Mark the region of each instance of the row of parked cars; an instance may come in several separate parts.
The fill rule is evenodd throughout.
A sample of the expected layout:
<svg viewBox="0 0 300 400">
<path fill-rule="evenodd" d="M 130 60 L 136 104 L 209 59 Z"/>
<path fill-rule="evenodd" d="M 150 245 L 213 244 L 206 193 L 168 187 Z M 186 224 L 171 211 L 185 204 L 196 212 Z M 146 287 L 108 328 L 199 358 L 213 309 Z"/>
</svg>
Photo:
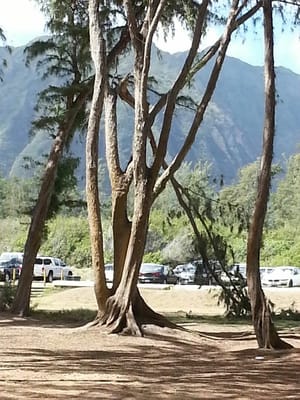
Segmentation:
<svg viewBox="0 0 300 400">
<path fill-rule="evenodd" d="M 300 286 L 300 268 L 293 266 L 281 266 L 277 267 L 260 267 L 260 274 L 261 282 L 262 286 L 269 287 L 287 287 Z M 226 274 L 224 271 L 221 275 L 221 278 L 224 283 L 241 283 L 246 285 L 246 264 L 240 264 L 234 264 L 230 270 Z"/>
<path fill-rule="evenodd" d="M 73 275 L 72 269 L 68 266 L 60 259 L 55 257 L 43 256 L 38 256 L 35 261 L 34 265 L 33 274 L 33 279 L 45 279 L 49 282 L 51 282 L 55 279 L 64 279 Z M 21 273 L 23 261 L 23 253 L 19 252 L 5 252 L 0 255 L 0 280 L 7 282 L 13 280 L 18 279 Z"/>
<path fill-rule="evenodd" d="M 246 263 L 238 263 L 231 266 L 226 272 L 222 270 L 217 262 L 211 262 L 207 269 L 201 261 L 193 261 L 193 262 L 177 265 L 174 269 L 166 265 L 151 263 L 143 263 L 141 266 L 138 279 L 139 283 L 183 284 L 212 285 L 221 282 L 226 285 L 235 284 L 246 286 Z M 261 267 L 260 270 L 261 281 L 263 286 L 276 287 L 287 287 L 300 286 L 300 268 L 292 266 L 285 266 L 281 267 Z M 113 264 L 105 264 L 105 273 L 107 282 L 113 282 Z"/>
<path fill-rule="evenodd" d="M 195 261 L 193 262 L 179 265 L 172 269 L 171 266 L 154 263 L 143 263 L 141 266 L 138 279 L 139 283 L 149 283 L 172 284 L 210 284 L 215 283 L 214 277 L 211 271 L 206 270 L 201 261 Z M 111 283 L 113 280 L 113 264 L 105 264 L 105 271 L 106 281 Z M 221 272 L 212 264 L 211 268 L 215 268 L 216 274 Z"/>
</svg>

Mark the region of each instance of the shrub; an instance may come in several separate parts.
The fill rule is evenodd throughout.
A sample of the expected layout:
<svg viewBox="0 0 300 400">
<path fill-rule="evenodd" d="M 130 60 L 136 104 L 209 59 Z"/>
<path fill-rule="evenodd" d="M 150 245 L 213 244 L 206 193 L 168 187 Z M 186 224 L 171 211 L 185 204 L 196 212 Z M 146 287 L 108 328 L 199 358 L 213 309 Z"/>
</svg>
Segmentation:
<svg viewBox="0 0 300 400">
<path fill-rule="evenodd" d="M 16 291 L 16 287 L 11 285 L 10 283 L 5 283 L 0 289 L 0 311 L 5 311 L 9 310 L 13 302 L 15 295 Z"/>
</svg>

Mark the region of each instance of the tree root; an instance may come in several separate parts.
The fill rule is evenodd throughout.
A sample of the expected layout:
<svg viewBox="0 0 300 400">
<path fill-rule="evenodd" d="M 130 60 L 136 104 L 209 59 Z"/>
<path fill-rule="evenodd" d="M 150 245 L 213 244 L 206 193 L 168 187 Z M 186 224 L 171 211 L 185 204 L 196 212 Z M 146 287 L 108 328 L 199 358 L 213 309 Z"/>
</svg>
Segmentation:
<svg viewBox="0 0 300 400">
<path fill-rule="evenodd" d="M 114 333 L 141 337 L 144 336 L 143 325 L 154 325 L 173 329 L 184 330 L 186 331 L 186 329 L 175 324 L 162 315 L 156 312 L 149 307 L 141 296 L 137 289 L 133 299 L 129 301 L 129 305 L 126 304 L 122 298 L 121 300 L 114 295 L 108 298 L 106 305 L 106 311 L 102 314 L 98 314 L 95 319 L 85 326 L 88 327 L 93 327 L 97 326 L 102 327 L 109 333 Z"/>
<path fill-rule="evenodd" d="M 260 301 L 259 306 L 255 311 L 253 315 L 253 322 L 258 344 L 260 348 L 276 350 L 292 349 L 294 347 L 280 338 L 276 329 L 273 322 L 270 309 L 270 305 L 267 300 L 262 290 L 259 292 L 260 297 Z"/>
</svg>

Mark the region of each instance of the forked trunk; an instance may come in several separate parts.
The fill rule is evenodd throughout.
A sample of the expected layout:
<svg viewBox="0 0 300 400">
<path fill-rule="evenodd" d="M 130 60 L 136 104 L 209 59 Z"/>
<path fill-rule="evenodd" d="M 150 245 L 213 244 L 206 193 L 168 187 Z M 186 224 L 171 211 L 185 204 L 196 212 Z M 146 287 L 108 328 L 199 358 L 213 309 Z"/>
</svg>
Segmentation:
<svg viewBox="0 0 300 400">
<path fill-rule="evenodd" d="M 162 326 L 175 326 L 166 319 L 153 311 L 145 302 L 141 297 L 137 288 L 138 276 L 143 255 L 147 232 L 151 201 L 147 193 L 145 186 L 143 190 L 139 191 L 138 199 L 136 203 L 136 213 L 134 214 L 129 242 L 127 248 L 126 256 L 123 270 L 120 282 L 114 294 L 107 300 L 105 313 L 95 322 L 105 326 L 110 333 L 124 333 L 139 336 L 143 335 L 142 324 L 147 323 L 151 323 Z M 124 246 L 127 239 L 126 234 L 123 236 Z"/>
<path fill-rule="evenodd" d="M 111 332 L 115 333 L 120 332 L 126 332 L 135 335 L 142 335 L 140 325 L 136 319 L 134 313 L 134 305 L 136 298 L 136 290 L 139 271 L 143 256 L 145 245 L 148 226 L 148 222 L 151 205 L 151 200 L 148 194 L 146 183 L 139 185 L 139 189 L 137 189 L 135 203 L 134 213 L 130 236 L 121 280 L 113 296 L 108 299 L 106 305 L 106 310 L 101 322 L 107 326 Z"/>
</svg>

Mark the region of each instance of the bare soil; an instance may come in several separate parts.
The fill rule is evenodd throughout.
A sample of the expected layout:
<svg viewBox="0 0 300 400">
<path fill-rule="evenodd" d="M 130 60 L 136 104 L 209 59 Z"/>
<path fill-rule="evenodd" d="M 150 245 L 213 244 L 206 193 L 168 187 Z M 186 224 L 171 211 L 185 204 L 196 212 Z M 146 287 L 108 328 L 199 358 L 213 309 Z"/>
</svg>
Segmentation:
<svg viewBox="0 0 300 400">
<path fill-rule="evenodd" d="M 289 351 L 258 350 L 251 325 L 193 323 L 185 324 L 187 331 L 164 329 L 149 326 L 145 328 L 145 337 L 141 338 L 107 334 L 99 328 L 76 327 L 66 323 L 57 324 L 52 321 L 41 321 L 33 318 L 21 319 L 2 314 L 0 318 L 1 333 L 0 399 L 118 399 L 122 400 L 137 399 L 188 399 L 300 399 L 300 325 L 281 332 L 281 336 L 296 348 Z M 214 315 L 224 313 L 224 308 L 220 306 L 214 293 L 203 289 L 193 290 L 186 289 L 163 290 L 143 289 L 142 294 L 148 303 L 157 311 L 165 313 Z M 33 300 L 36 309 L 58 310 L 85 309 L 97 310 L 92 288 L 75 288 L 46 294 Z M 266 293 L 278 308 L 300 310 L 300 291 L 292 289 L 283 289 Z"/>
</svg>

